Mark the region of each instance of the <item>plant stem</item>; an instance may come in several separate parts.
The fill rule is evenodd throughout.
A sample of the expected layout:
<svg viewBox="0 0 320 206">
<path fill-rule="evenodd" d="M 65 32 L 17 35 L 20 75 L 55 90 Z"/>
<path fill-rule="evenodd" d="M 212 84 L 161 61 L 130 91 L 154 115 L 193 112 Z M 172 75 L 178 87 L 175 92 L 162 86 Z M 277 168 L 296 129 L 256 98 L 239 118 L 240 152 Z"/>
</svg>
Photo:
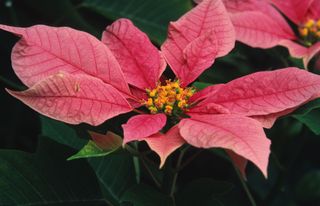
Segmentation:
<svg viewBox="0 0 320 206">
<path fill-rule="evenodd" d="M 180 167 L 179 170 L 182 170 L 183 169 L 193 161 L 203 150 L 201 149 L 199 150 L 185 161 Z"/>
<path fill-rule="evenodd" d="M 186 148 L 183 148 L 180 152 L 177 162 L 174 172 L 171 185 L 169 193 L 169 194 L 174 200 L 174 193 L 175 189 L 178 176 L 179 170 L 180 172 L 180 167 L 183 157 L 185 153 L 189 147 L 184 147 Z"/>
<path fill-rule="evenodd" d="M 141 158 L 141 162 L 142 164 L 146 169 L 152 179 L 157 187 L 160 188 L 161 188 L 161 184 L 160 183 L 154 175 L 151 170 L 146 163 L 144 159 L 145 158 Z"/>
<path fill-rule="evenodd" d="M 239 179 L 244 190 L 247 195 L 248 198 L 252 206 L 257 206 L 257 205 L 247 185 L 242 175 L 235 165 L 232 163 L 233 166 Z"/>
<path fill-rule="evenodd" d="M 135 156 L 139 157 L 143 166 L 147 169 L 146 170 L 154 182 L 157 187 L 160 188 L 161 188 L 161 184 L 160 183 L 152 172 L 150 168 L 148 166 L 146 162 L 146 161 L 153 162 L 145 156 L 146 155 L 138 151 L 129 145 L 127 143 L 125 146 L 125 150 L 126 148 L 128 152 Z"/>
</svg>

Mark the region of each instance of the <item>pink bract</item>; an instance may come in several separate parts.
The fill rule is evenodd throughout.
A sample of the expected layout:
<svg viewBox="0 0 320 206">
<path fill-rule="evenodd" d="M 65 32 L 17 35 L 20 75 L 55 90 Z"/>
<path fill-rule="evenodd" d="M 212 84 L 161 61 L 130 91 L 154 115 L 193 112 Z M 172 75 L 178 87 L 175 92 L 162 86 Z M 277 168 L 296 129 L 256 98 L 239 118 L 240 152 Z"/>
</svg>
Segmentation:
<svg viewBox="0 0 320 206">
<path fill-rule="evenodd" d="M 320 46 L 319 42 L 307 46 L 300 43 L 301 39 L 299 36 L 294 33 L 286 19 L 280 14 L 282 13 L 297 26 L 300 26 L 310 19 L 314 19 L 316 21 L 320 19 L 320 1 L 316 0 L 238 0 L 223 0 L 235 28 L 237 40 L 253 47 L 264 48 L 270 48 L 279 45 L 287 47 L 291 56 L 298 58 L 302 58 L 306 68 L 311 59 L 320 51 Z M 202 2 L 199 0 L 195 1 L 198 2 Z"/>
<path fill-rule="evenodd" d="M 0 28 L 23 37 L 14 48 L 12 55 L 13 67 L 18 76 L 30 89 L 20 92 L 8 91 L 13 95 L 40 113 L 61 121 L 76 124 L 83 122 L 95 125 L 100 124 L 110 118 L 126 112 L 132 111 L 134 107 L 143 106 L 151 91 L 159 85 L 160 79 L 167 62 L 175 73 L 183 90 L 204 71 L 209 68 L 216 58 L 226 55 L 234 47 L 235 35 L 231 20 L 221 0 L 205 0 L 196 7 L 183 16 L 178 21 L 170 23 L 168 37 L 159 51 L 144 34 L 127 19 L 119 19 L 105 29 L 101 42 L 88 34 L 68 28 L 56 28 L 44 26 L 36 26 L 28 28 L 18 28 L 1 25 Z M 246 159 L 251 161 L 266 175 L 271 142 L 265 136 L 263 128 L 270 127 L 277 118 L 290 112 L 299 106 L 318 97 L 320 82 L 320 76 L 295 68 L 287 68 L 274 71 L 259 72 L 239 78 L 225 84 L 214 85 L 196 93 L 188 99 L 190 107 L 184 111 L 184 115 L 177 115 L 179 121 L 164 133 L 164 128 L 172 117 L 164 112 L 134 115 L 124 126 L 124 143 L 144 140 L 160 157 L 162 167 L 169 155 L 186 142 L 196 147 L 205 148 L 221 147 L 227 149 L 230 157 L 244 174 Z"/>
</svg>

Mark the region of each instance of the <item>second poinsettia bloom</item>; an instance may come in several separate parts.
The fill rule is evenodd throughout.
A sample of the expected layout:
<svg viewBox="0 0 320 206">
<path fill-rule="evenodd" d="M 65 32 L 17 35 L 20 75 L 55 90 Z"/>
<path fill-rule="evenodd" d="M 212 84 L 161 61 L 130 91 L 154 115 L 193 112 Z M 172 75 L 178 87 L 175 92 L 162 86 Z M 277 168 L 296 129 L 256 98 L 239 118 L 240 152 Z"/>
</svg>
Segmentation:
<svg viewBox="0 0 320 206">
<path fill-rule="evenodd" d="M 306 68 L 311 59 L 320 51 L 320 0 L 223 0 L 236 31 L 236 36 L 237 40 L 253 47 L 264 48 L 270 48 L 279 45 L 287 47 L 291 56 L 298 58 L 302 58 Z M 196 2 L 201 2 L 200 0 L 196 0 Z"/>
</svg>

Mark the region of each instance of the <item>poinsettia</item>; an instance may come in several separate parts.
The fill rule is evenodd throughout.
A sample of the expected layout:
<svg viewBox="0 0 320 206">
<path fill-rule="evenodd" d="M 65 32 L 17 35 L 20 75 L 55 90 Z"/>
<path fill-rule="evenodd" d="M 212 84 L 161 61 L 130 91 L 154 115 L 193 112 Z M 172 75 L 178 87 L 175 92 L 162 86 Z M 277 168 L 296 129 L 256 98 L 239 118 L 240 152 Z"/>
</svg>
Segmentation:
<svg viewBox="0 0 320 206">
<path fill-rule="evenodd" d="M 264 48 L 269 48 L 280 45 L 288 48 L 291 56 L 298 58 L 303 58 L 304 65 L 307 67 L 308 63 L 320 50 L 320 1 L 316 0 L 233 0 L 223 0 L 235 27 L 237 40 L 253 47 Z M 293 24 L 293 28 L 291 28 L 290 23 L 281 14 L 285 15 Z M 200 3 L 200 0 L 195 1 Z"/>
<path fill-rule="evenodd" d="M 106 28 L 101 42 L 89 34 L 65 27 L 57 28 L 40 25 L 27 28 L 22 28 L 0 25 L 2 29 L 23 37 L 14 47 L 12 53 L 12 64 L 17 76 L 30 88 L 20 92 L 7 90 L 11 94 L 42 114 L 67 123 L 76 124 L 82 122 L 97 125 L 117 115 L 134 110 L 145 114 L 139 114 L 132 117 L 123 125 L 124 135 L 124 144 L 137 140 L 145 140 L 148 144 L 160 157 L 162 166 L 169 154 L 187 142 L 195 147 L 206 148 L 220 147 L 227 149 L 229 155 L 243 172 L 247 159 L 256 164 L 266 176 L 270 142 L 264 134 L 263 127 L 269 128 L 277 118 L 290 112 L 300 105 L 318 97 L 320 86 L 320 76 L 294 68 L 289 68 L 273 71 L 255 73 L 224 84 L 213 85 L 201 91 L 189 86 L 202 72 L 211 66 L 216 58 L 226 55 L 234 46 L 235 38 L 233 26 L 222 2 L 215 0 L 206 0 L 176 21 L 169 24 L 168 38 L 161 47 L 161 52 L 152 44 L 146 35 L 126 19 L 121 19 Z M 177 78 L 165 80 L 162 74 L 168 62 Z"/>
</svg>

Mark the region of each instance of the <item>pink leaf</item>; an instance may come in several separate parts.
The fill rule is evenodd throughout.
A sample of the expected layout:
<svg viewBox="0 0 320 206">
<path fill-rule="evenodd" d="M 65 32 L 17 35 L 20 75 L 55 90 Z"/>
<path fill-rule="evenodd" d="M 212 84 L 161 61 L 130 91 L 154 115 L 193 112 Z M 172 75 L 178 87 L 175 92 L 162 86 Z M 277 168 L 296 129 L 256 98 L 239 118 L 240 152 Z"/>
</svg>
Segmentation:
<svg viewBox="0 0 320 206">
<path fill-rule="evenodd" d="M 226 84 L 213 95 L 202 102 L 203 105 L 210 102 L 213 103 L 218 104 L 228 109 L 231 113 L 249 116 L 258 115 L 266 115 L 281 112 L 285 110 L 299 106 L 317 97 L 320 90 L 320 76 L 311 73 L 297 68 L 288 68 L 272 71 L 267 71 L 254 73 L 234 80 Z"/>
<path fill-rule="evenodd" d="M 60 73 L 49 77 L 33 85 L 32 87 L 25 91 L 20 92 L 7 90 L 9 93 L 40 113 L 49 117 L 72 124 L 78 124 L 84 122 L 93 125 L 98 125 L 111 118 L 120 114 L 128 112 L 132 110 L 129 104 L 113 86 L 106 84 L 99 79 L 86 75 L 80 74 L 76 75 L 65 73 Z"/>
<path fill-rule="evenodd" d="M 150 88 L 154 88 L 166 66 L 166 63 L 157 48 L 153 46 L 147 35 L 134 26 L 130 20 L 126 19 L 120 19 L 116 21 L 103 32 L 102 41 L 108 46 L 115 56 L 120 64 L 123 71 L 128 82 L 129 83 L 139 88 L 143 89 Z"/>
<path fill-rule="evenodd" d="M 235 36 L 233 27 L 221 0 L 204 0 L 203 2 L 180 18 L 178 21 L 170 23 L 169 28 L 168 38 L 162 46 L 161 49 L 167 61 L 177 76 L 181 81 L 183 86 L 187 85 L 195 79 L 206 69 L 211 65 L 216 57 L 220 57 L 226 55 L 234 46 Z"/>
<path fill-rule="evenodd" d="M 125 144 L 129 142 L 137 140 L 139 141 L 144 140 L 144 138 L 154 134 L 158 132 L 164 127 L 166 123 L 166 119 L 167 119 L 165 114 L 160 113 L 158 114 L 147 114 L 137 115 L 129 119 L 127 123 L 122 125 L 124 133 L 124 140 L 123 144 Z"/>
<path fill-rule="evenodd" d="M 292 108 L 276 113 L 269 114 L 267 115 L 257 115 L 249 116 L 252 118 L 260 122 L 264 128 L 268 128 L 268 129 L 272 127 L 276 120 L 280 117 L 288 114 L 294 111 L 297 108 Z"/>
<path fill-rule="evenodd" d="M 165 134 L 158 133 L 144 139 L 152 150 L 156 152 L 159 155 L 160 159 L 160 168 L 162 168 L 168 156 L 177 149 L 182 146 L 185 142 L 183 138 L 181 136 L 179 132 L 179 128 L 177 127 L 173 127 Z"/>
<path fill-rule="evenodd" d="M 209 86 L 195 93 L 190 99 L 191 102 L 197 102 L 202 100 L 211 95 L 213 95 L 218 91 L 220 87 L 223 87 L 223 84 L 217 84 L 215 85 Z"/>
<path fill-rule="evenodd" d="M 253 47 L 268 48 L 275 46 L 283 39 L 296 39 L 295 35 L 289 25 L 286 21 L 276 9 L 272 7 L 269 3 L 265 1 L 249 0 L 224 0 L 225 5 L 227 9 L 230 14 L 231 19 L 236 31 L 236 39 L 239 41 L 249 45 Z"/>
<path fill-rule="evenodd" d="M 96 77 L 125 93 L 129 93 L 129 89 L 119 65 L 119 64 L 109 49 L 105 45 L 90 34 L 65 27 L 51 27 L 42 25 L 38 25 L 26 28 L 22 28 L 0 25 L 0 29 L 16 34 L 22 37 L 20 41 L 14 46 L 12 53 L 12 65 L 19 78 L 29 87 L 33 86 L 37 82 L 60 71 L 76 74 L 85 74 Z"/>
<path fill-rule="evenodd" d="M 282 13 L 295 23 L 297 24 L 301 23 L 305 20 L 305 16 L 309 7 L 314 0 L 270 0 Z"/>
<path fill-rule="evenodd" d="M 318 0 L 313 0 L 312 4 L 311 4 L 307 13 L 308 17 L 309 18 L 316 19 L 320 19 L 320 1 Z"/>
<path fill-rule="evenodd" d="M 196 147 L 207 148 L 219 147 L 231 150 L 237 154 L 253 162 L 262 172 L 267 177 L 267 171 L 268 159 L 270 151 L 270 142 L 266 137 L 260 123 L 259 122 L 247 117 L 237 115 L 223 114 L 219 115 L 202 115 L 194 116 L 190 119 L 183 119 L 179 124 L 181 136 L 190 144 Z"/>
<path fill-rule="evenodd" d="M 188 111 L 188 115 L 192 116 L 194 114 L 230 114 L 230 111 L 226 108 L 218 104 L 216 104 L 211 102 L 209 103 L 205 103 L 203 104 L 201 103 L 193 107 Z"/>
<path fill-rule="evenodd" d="M 313 57 L 320 51 L 320 42 L 318 42 L 314 44 L 310 47 L 305 47 L 299 44 L 289 40 L 285 40 L 280 42 L 280 45 L 288 48 L 290 55 L 297 58 L 301 58 L 303 59 L 304 67 L 307 68 L 308 64 Z"/>
</svg>

